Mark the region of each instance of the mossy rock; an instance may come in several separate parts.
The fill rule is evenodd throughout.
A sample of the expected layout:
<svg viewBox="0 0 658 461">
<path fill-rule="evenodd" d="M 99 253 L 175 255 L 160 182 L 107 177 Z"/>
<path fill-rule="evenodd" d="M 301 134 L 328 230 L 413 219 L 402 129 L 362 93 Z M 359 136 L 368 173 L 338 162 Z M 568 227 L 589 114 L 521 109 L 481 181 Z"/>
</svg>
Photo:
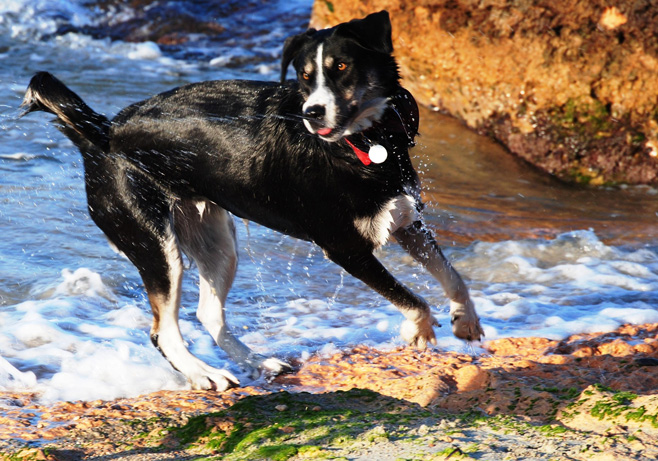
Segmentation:
<svg viewBox="0 0 658 461">
<path fill-rule="evenodd" d="M 654 436 L 658 435 L 658 395 L 646 395 L 642 396 L 629 392 L 612 390 L 601 385 L 594 385 L 586 388 L 576 400 L 558 413 L 557 419 L 565 425 L 574 428 L 584 428 L 599 433 L 605 433 L 615 426 L 627 427 L 629 432 L 640 431 Z"/>
</svg>

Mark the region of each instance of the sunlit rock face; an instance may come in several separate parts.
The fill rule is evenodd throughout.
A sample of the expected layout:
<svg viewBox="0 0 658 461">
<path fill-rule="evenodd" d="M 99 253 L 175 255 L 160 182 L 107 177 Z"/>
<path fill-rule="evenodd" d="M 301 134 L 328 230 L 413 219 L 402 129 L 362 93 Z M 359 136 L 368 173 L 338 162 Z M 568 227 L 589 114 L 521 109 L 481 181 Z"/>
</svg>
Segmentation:
<svg viewBox="0 0 658 461">
<path fill-rule="evenodd" d="M 359 2 L 344 0 L 315 0 L 311 26 L 324 27 L 385 8 L 391 13 L 395 54 L 400 64 L 404 84 L 421 103 L 457 117 L 470 127 L 497 139 L 513 153 L 547 172 L 567 180 L 597 185 L 615 183 L 658 184 L 658 4 L 649 1 L 623 2 L 617 8 L 602 0 L 587 2 L 568 2 L 513 0 L 475 2 L 467 0 L 428 0 L 420 3 L 401 0 L 366 0 Z"/>
</svg>

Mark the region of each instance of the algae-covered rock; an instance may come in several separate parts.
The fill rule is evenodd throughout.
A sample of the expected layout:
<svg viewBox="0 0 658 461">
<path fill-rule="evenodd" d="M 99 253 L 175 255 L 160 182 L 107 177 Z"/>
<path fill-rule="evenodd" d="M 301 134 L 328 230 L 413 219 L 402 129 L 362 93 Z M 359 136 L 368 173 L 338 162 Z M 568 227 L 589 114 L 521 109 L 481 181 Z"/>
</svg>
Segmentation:
<svg viewBox="0 0 658 461">
<path fill-rule="evenodd" d="M 557 419 L 567 427 L 576 428 L 587 428 L 587 430 L 603 434 L 613 432 L 621 426 L 626 431 L 634 432 L 639 431 L 645 434 L 658 435 L 658 395 L 638 395 L 631 392 L 615 391 L 600 385 L 592 385 L 585 389 L 581 394 L 579 398 L 558 413 Z"/>
<path fill-rule="evenodd" d="M 366 0 L 359 2 L 340 0 L 316 0 L 313 10 L 312 27 L 324 27 L 384 9 L 391 13 L 395 54 L 399 61 L 405 85 L 420 102 L 455 116 L 472 128 L 496 138 L 515 154 L 546 171 L 568 180 L 593 184 L 623 183 L 658 184 L 658 4 L 650 1 L 622 2 L 595 0 L 588 2 L 540 0 L 425 0 L 418 2 L 399 0 Z"/>
</svg>

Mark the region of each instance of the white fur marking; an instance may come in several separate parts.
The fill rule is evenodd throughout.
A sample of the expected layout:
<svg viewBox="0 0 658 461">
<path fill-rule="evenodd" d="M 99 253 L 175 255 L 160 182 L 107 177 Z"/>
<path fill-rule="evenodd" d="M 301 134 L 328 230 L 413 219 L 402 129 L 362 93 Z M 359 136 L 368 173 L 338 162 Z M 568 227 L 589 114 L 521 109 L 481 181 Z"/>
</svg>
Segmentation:
<svg viewBox="0 0 658 461">
<path fill-rule="evenodd" d="M 323 45 L 320 44 L 315 58 L 316 74 L 316 78 L 315 87 L 304 104 L 302 109 L 305 110 L 312 106 L 319 105 L 325 107 L 325 124 L 330 128 L 334 128 L 336 124 L 337 106 L 335 96 L 331 90 L 326 85 L 326 81 L 324 73 L 323 54 Z M 309 122 L 304 119 L 304 123 L 309 132 L 315 133 Z"/>
<path fill-rule="evenodd" d="M 195 203 L 195 205 L 199 213 L 200 218 L 203 219 L 203 216 L 206 209 L 206 201 L 199 201 Z"/>
<path fill-rule="evenodd" d="M 108 239 L 107 241 L 109 246 L 113 252 L 114 251 L 117 254 L 126 259 L 128 259 L 127 255 L 118 248 L 113 242 Z"/>
<path fill-rule="evenodd" d="M 170 269 L 170 273 L 169 277 L 171 281 L 179 282 L 182 277 L 183 267 L 182 259 L 176 236 L 172 228 L 170 227 L 167 232 L 167 237 L 164 249 L 166 259 L 169 263 Z M 172 287 L 172 292 L 169 296 L 175 296 L 174 287 Z M 178 297 L 180 297 L 180 292 L 178 292 Z M 177 291 L 178 287 L 175 288 Z"/>
<path fill-rule="evenodd" d="M 346 136 L 363 131 L 371 127 L 376 122 L 380 120 L 388 106 L 389 98 L 377 98 L 366 103 L 361 107 L 360 112 L 357 116 L 346 129 L 343 135 Z"/>
<path fill-rule="evenodd" d="M 355 221 L 355 226 L 362 236 L 373 242 L 377 248 L 386 243 L 393 232 L 400 228 L 408 226 L 417 219 L 417 212 L 415 200 L 409 195 L 403 194 L 389 200 L 378 213 L 371 217 L 357 218 Z"/>
</svg>

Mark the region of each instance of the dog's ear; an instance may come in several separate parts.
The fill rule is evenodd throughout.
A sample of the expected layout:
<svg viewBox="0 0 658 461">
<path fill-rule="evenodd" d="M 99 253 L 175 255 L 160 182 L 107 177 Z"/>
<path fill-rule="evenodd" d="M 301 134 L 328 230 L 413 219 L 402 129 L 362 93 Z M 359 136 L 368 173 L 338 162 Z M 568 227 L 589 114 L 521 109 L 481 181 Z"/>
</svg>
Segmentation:
<svg viewBox="0 0 658 461">
<path fill-rule="evenodd" d="M 287 72 L 288 67 L 304 45 L 308 42 L 313 35 L 318 31 L 312 28 L 303 33 L 290 37 L 285 40 L 283 49 L 282 58 L 280 83 L 285 83 Z"/>
<path fill-rule="evenodd" d="M 335 34 L 349 37 L 354 39 L 365 48 L 379 52 L 389 54 L 393 53 L 393 47 L 391 34 L 392 28 L 389 15 L 387 11 L 384 10 L 377 13 L 373 13 L 362 19 L 353 20 L 347 23 L 340 24 L 336 27 Z"/>
</svg>

